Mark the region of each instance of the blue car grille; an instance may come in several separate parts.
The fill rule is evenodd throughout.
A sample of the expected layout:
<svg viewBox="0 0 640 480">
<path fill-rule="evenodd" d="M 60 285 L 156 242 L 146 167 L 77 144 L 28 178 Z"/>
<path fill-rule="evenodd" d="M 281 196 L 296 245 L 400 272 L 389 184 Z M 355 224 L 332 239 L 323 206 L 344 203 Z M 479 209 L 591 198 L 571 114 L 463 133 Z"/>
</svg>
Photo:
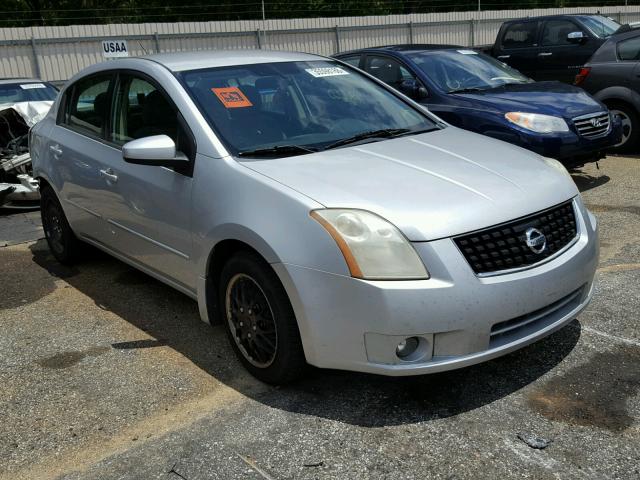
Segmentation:
<svg viewBox="0 0 640 480">
<path fill-rule="evenodd" d="M 572 119 L 578 133 L 585 138 L 596 138 L 604 135 L 608 133 L 610 128 L 610 117 L 608 112 L 598 112 L 600 113 L 578 117 Z"/>
<path fill-rule="evenodd" d="M 476 274 L 483 275 L 491 274 L 502 271 L 527 267 L 535 264 L 555 254 L 571 243 L 577 236 L 576 220 L 572 200 L 546 210 L 505 223 L 456 237 L 454 241 Z M 527 243 L 527 231 L 530 227 L 536 229 L 543 234 L 546 240 L 546 246 L 540 253 L 536 253 Z"/>
</svg>

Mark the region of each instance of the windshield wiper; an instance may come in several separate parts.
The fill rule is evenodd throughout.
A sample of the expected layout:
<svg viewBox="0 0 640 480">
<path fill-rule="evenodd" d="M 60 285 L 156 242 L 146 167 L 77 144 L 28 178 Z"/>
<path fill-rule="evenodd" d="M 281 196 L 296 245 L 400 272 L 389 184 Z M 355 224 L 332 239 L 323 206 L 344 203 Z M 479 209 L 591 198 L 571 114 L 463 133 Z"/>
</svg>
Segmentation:
<svg viewBox="0 0 640 480">
<path fill-rule="evenodd" d="M 293 144 L 289 145 L 279 145 L 271 147 L 251 150 L 240 151 L 237 156 L 246 157 L 261 157 L 284 156 L 291 156 L 301 154 L 305 154 L 317 152 L 317 149 L 314 149 L 298 145 Z"/>
<path fill-rule="evenodd" d="M 464 88 L 451 90 L 446 93 L 450 94 L 461 93 L 465 93 L 481 91 L 485 90 L 488 88 L 470 87 L 468 88 Z"/>
<path fill-rule="evenodd" d="M 405 128 L 398 128 L 394 129 L 383 129 L 364 132 L 335 142 L 325 147 L 324 150 L 327 150 L 350 144 L 363 140 L 373 138 L 389 138 L 412 132 L 412 130 Z"/>
</svg>

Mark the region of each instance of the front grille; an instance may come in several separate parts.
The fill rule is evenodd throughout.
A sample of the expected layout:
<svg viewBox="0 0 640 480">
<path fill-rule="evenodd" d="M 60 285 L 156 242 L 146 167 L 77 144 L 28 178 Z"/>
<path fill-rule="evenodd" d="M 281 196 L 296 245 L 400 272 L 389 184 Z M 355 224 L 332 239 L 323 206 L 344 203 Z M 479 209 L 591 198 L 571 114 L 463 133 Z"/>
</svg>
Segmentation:
<svg viewBox="0 0 640 480">
<path fill-rule="evenodd" d="M 609 132 L 610 124 L 610 117 L 608 112 L 600 112 L 598 113 L 574 118 L 573 122 L 579 134 L 585 138 L 595 138 L 604 135 Z"/>
<path fill-rule="evenodd" d="M 502 224 L 453 238 L 456 244 L 476 274 L 488 274 L 506 270 L 526 267 L 537 263 L 555 254 L 569 244 L 577 235 L 576 220 L 572 200 L 546 210 Z M 531 227 L 543 233 L 546 239 L 546 246 L 540 253 L 536 253 L 527 243 L 527 232 Z M 542 245 L 538 245 L 534 248 L 539 249 Z"/>
<path fill-rule="evenodd" d="M 554 322 L 571 311 L 579 305 L 584 291 L 584 285 L 568 295 L 542 308 L 524 315 L 505 321 L 494 324 L 491 329 L 490 338 L 490 347 L 496 346 L 496 343 L 503 343 L 510 340 L 515 336 L 521 337 L 529 334 L 536 330 L 543 328 Z"/>
</svg>

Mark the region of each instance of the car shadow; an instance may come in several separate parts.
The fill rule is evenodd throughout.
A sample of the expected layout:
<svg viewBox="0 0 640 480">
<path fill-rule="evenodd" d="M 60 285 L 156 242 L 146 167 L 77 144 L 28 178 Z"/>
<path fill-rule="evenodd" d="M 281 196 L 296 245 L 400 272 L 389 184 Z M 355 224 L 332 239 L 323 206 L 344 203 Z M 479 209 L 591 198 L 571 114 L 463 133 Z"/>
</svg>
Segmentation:
<svg viewBox="0 0 640 480">
<path fill-rule="evenodd" d="M 535 381 L 555 367 L 572 351 L 580 337 L 580 325 L 576 320 L 569 326 L 530 346 L 508 355 L 482 364 L 454 371 L 416 377 L 397 378 L 312 368 L 306 378 L 291 385 L 280 387 L 266 386 L 252 377 L 241 367 L 228 343 L 222 325 L 210 326 L 200 321 L 196 303 L 184 295 L 140 272 L 104 254 L 98 254 L 92 259 L 71 268 L 60 266 L 50 254 L 43 240 L 30 246 L 34 262 L 55 276 L 61 277 L 72 286 L 92 299 L 100 308 L 111 311 L 134 326 L 146 332 L 153 338 L 112 343 L 112 348 L 121 349 L 151 348 L 166 345 L 176 350 L 214 378 L 254 400 L 276 409 L 367 427 L 409 424 L 453 416 L 491 403 L 515 392 Z"/>
<path fill-rule="evenodd" d="M 586 173 L 580 170 L 572 170 L 570 172 L 571 176 L 574 181 L 580 192 L 584 192 L 598 187 L 607 183 L 611 180 L 608 175 L 604 175 L 594 176 Z"/>
</svg>

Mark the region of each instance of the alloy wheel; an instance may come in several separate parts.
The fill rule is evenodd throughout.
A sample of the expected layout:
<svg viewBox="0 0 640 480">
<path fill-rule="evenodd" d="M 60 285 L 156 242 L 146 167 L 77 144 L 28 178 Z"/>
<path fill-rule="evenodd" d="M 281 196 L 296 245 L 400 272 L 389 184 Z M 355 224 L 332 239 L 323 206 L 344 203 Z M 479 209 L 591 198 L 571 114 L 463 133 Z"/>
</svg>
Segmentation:
<svg viewBox="0 0 640 480">
<path fill-rule="evenodd" d="M 614 147 L 619 147 L 623 145 L 628 141 L 632 134 L 632 122 L 630 117 L 623 111 L 615 109 L 611 109 L 611 114 L 620 118 L 622 125 L 622 140 Z"/>
<path fill-rule="evenodd" d="M 232 277 L 227 286 L 225 297 L 225 309 L 228 325 L 237 346 L 244 358 L 253 365 L 259 368 L 265 368 L 272 364 L 276 356 L 278 344 L 278 336 L 273 311 L 262 289 L 254 279 L 247 275 L 240 273 Z"/>
</svg>

